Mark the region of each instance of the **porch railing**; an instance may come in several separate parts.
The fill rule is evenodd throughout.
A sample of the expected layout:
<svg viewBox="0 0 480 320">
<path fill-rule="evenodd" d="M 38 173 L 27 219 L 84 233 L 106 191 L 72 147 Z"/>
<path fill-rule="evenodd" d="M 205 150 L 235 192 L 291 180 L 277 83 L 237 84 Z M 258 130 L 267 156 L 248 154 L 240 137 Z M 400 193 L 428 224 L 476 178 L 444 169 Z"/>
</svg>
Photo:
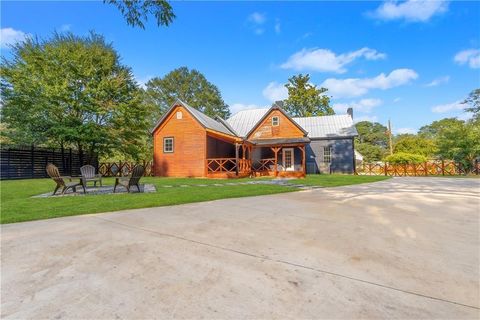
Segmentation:
<svg viewBox="0 0 480 320">
<path fill-rule="evenodd" d="M 272 170 L 271 167 L 274 167 L 275 163 L 275 159 L 273 158 L 266 158 L 268 159 L 263 159 L 257 160 L 253 163 L 252 168 L 253 171 L 258 171 L 256 172 L 265 171 L 270 171 Z"/>
<path fill-rule="evenodd" d="M 237 165 L 236 158 L 212 158 L 207 160 L 207 169 L 208 173 L 234 173 L 237 169 Z M 251 172 L 251 161 L 248 159 L 238 159 L 238 172 L 240 173 Z"/>
</svg>

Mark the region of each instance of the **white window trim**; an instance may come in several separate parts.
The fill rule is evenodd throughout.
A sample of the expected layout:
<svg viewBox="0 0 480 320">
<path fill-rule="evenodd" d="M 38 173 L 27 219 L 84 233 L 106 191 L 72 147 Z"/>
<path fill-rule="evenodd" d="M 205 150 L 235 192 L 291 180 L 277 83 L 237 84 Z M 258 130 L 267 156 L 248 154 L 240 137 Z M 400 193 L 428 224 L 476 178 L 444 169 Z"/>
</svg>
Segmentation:
<svg viewBox="0 0 480 320">
<path fill-rule="evenodd" d="M 294 148 L 283 148 L 282 151 L 282 165 L 284 170 L 287 171 L 294 171 L 295 169 L 295 155 Z M 286 167 L 286 163 L 285 158 L 286 152 L 291 152 L 291 165 L 290 167 Z"/>
<path fill-rule="evenodd" d="M 325 146 L 327 147 L 323 147 L 323 162 L 326 163 L 331 163 L 332 161 L 332 147 L 330 146 Z M 326 156 L 326 152 L 325 152 L 326 150 L 330 151 L 328 153 L 328 160 L 327 162 Z"/>
<path fill-rule="evenodd" d="M 166 153 L 173 153 L 174 151 L 174 137 L 164 137 L 163 140 L 163 152 Z M 171 140 L 171 146 L 172 146 L 171 150 L 166 150 L 166 146 L 167 146 L 166 142 L 167 140 Z"/>
<path fill-rule="evenodd" d="M 272 126 L 279 126 L 280 118 L 278 116 L 274 116 L 273 118 L 272 116 Z M 277 124 L 274 124 L 274 119 L 276 119 Z"/>
</svg>

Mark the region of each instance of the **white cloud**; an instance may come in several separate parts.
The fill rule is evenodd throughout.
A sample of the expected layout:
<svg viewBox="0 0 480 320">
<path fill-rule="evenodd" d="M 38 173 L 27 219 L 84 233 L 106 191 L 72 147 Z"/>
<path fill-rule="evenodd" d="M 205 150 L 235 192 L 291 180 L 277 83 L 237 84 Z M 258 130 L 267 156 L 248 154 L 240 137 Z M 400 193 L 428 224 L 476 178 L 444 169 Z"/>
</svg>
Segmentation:
<svg viewBox="0 0 480 320">
<path fill-rule="evenodd" d="M 456 118 L 460 120 L 467 121 L 471 119 L 472 119 L 474 114 L 470 112 L 463 112 L 462 114 L 456 117 Z"/>
<path fill-rule="evenodd" d="M 395 134 L 416 134 L 417 132 L 418 131 L 413 128 L 405 127 L 407 128 L 400 128 L 393 130 Z"/>
<path fill-rule="evenodd" d="M 364 121 L 374 122 L 378 122 L 378 117 L 376 116 L 361 116 L 359 117 L 354 117 L 354 122 L 356 123 Z"/>
<path fill-rule="evenodd" d="M 281 25 L 279 20 L 277 18 L 275 24 L 274 28 L 275 32 L 276 33 L 278 34 L 281 33 Z"/>
<path fill-rule="evenodd" d="M 286 99 L 288 96 L 288 91 L 286 87 L 282 84 L 280 84 L 276 82 L 270 82 L 263 90 L 262 92 L 264 97 L 268 99 L 269 101 L 273 102 Z"/>
<path fill-rule="evenodd" d="M 330 78 L 325 80 L 320 86 L 328 88 L 328 93 L 334 96 L 334 98 L 353 97 L 364 95 L 371 89 L 379 89 L 384 90 L 407 84 L 418 78 L 418 74 L 413 69 L 395 69 L 387 75 L 382 73 L 373 78 L 354 78 L 340 79 Z"/>
<path fill-rule="evenodd" d="M 266 21 L 266 15 L 258 12 L 254 12 L 247 17 L 247 20 L 250 26 L 255 34 L 259 35 L 264 34 L 265 30 L 263 26 Z"/>
<path fill-rule="evenodd" d="M 232 115 L 240 111 L 247 110 L 257 109 L 262 108 L 261 106 L 254 104 L 249 104 L 235 103 L 229 106 Z"/>
<path fill-rule="evenodd" d="M 72 26 L 71 24 L 64 24 L 60 26 L 59 31 L 64 32 L 70 31 Z"/>
<path fill-rule="evenodd" d="M 449 82 L 450 77 L 448 76 L 442 76 L 444 77 L 440 77 L 433 80 L 429 83 L 424 86 L 428 87 L 432 87 L 447 83 Z"/>
<path fill-rule="evenodd" d="M 468 64 L 470 68 L 476 68 L 474 69 L 480 68 L 480 49 L 467 49 L 469 50 L 464 50 L 459 52 L 455 55 L 454 60 L 457 63 L 461 65 Z"/>
<path fill-rule="evenodd" d="M 448 1 L 417 0 L 409 0 L 405 1 L 386 1 L 373 12 L 369 13 L 371 17 L 382 20 L 404 20 L 408 22 L 428 22 L 434 15 L 445 13 L 448 9 Z"/>
<path fill-rule="evenodd" d="M 393 99 L 393 103 L 396 103 L 402 100 L 400 97 L 396 97 L 398 98 Z"/>
<path fill-rule="evenodd" d="M 374 108 L 382 104 L 382 100 L 378 99 L 369 98 L 367 99 L 362 99 L 358 101 L 354 101 L 347 103 L 337 103 L 332 105 L 332 106 L 336 113 L 345 113 L 348 108 L 353 108 L 354 114 L 357 112 L 368 113 L 370 113 L 373 109 Z"/>
<path fill-rule="evenodd" d="M 0 34 L 0 38 L 1 48 L 5 49 L 9 47 L 9 46 L 21 41 L 25 40 L 25 38 L 29 36 L 28 34 L 22 31 L 13 29 L 14 28 L 1 28 Z"/>
<path fill-rule="evenodd" d="M 382 53 L 370 48 L 365 47 L 358 50 L 338 55 L 330 50 L 328 49 L 320 49 L 314 48 L 308 49 L 304 49 L 291 55 L 286 62 L 281 65 L 281 68 L 286 69 L 291 69 L 299 71 L 304 70 L 310 70 L 324 72 L 329 72 L 342 73 L 346 72 L 345 66 L 353 62 L 354 60 L 362 57 L 368 60 L 386 59 L 386 54 Z"/>
<path fill-rule="evenodd" d="M 431 108 L 432 112 L 437 113 L 445 113 L 453 111 L 463 110 L 465 107 L 462 100 L 459 100 L 452 103 L 440 105 L 437 105 Z"/>
<path fill-rule="evenodd" d="M 254 12 L 248 16 L 248 20 L 253 23 L 258 24 L 263 24 L 266 20 L 266 16 L 263 14 L 258 12 Z"/>
</svg>

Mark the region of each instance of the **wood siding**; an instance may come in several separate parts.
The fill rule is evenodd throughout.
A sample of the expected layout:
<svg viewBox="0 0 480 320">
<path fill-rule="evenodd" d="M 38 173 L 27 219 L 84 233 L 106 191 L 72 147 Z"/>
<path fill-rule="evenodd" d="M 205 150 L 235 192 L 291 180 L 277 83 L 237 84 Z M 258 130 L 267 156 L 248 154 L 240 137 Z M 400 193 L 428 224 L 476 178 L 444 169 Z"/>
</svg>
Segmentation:
<svg viewBox="0 0 480 320">
<path fill-rule="evenodd" d="M 248 137 L 248 139 L 263 139 L 286 138 L 292 138 L 303 137 L 304 133 L 289 119 L 279 110 L 272 110 L 268 115 L 257 127 Z M 272 126 L 272 117 L 276 117 L 275 116 L 279 117 L 280 121 L 278 126 Z"/>
<path fill-rule="evenodd" d="M 206 130 L 186 109 L 181 106 L 176 106 L 162 124 L 154 133 L 154 171 L 156 176 L 179 177 L 202 177 L 206 175 L 205 171 L 206 151 Z M 174 137 L 174 149 L 173 153 L 163 153 L 163 139 L 166 137 Z M 182 111 L 182 119 L 177 119 L 177 112 Z"/>
</svg>

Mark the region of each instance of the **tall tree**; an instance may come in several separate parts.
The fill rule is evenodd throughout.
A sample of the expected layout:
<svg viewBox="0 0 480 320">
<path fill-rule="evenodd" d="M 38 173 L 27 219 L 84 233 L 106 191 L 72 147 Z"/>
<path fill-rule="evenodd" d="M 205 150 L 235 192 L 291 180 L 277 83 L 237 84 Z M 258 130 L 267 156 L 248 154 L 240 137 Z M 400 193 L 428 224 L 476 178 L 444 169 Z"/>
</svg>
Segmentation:
<svg viewBox="0 0 480 320">
<path fill-rule="evenodd" d="M 330 99 L 326 94 L 327 88 L 318 88 L 317 86 L 310 83 L 310 77 L 308 74 L 304 75 L 300 74 L 290 78 L 285 86 L 288 91 L 288 98 L 284 102 L 284 107 L 287 112 L 293 116 L 305 117 L 314 116 L 330 115 L 334 114 L 334 110 L 330 106 Z"/>
<path fill-rule="evenodd" d="M 463 163 L 468 168 L 472 168 L 474 160 L 480 158 L 480 120 L 472 120 L 466 122 L 462 121 L 448 127 L 446 127 L 439 131 L 437 139 L 438 153 L 443 159 L 452 159 Z"/>
<path fill-rule="evenodd" d="M 152 115 L 157 119 L 174 103 L 177 98 L 185 102 L 189 105 L 199 110 L 212 117 L 219 116 L 225 119 L 231 114 L 228 106 L 224 101 L 218 88 L 207 80 L 203 74 L 194 69 L 190 70 L 186 67 L 180 67 L 170 72 L 162 78 L 158 77 L 151 79 L 146 85 L 146 101 L 156 112 Z"/>
<path fill-rule="evenodd" d="M 168 26 L 176 17 L 169 2 L 165 0 L 104 0 L 105 3 L 113 5 L 118 8 L 126 20 L 128 25 L 145 29 L 145 24 L 148 20 L 148 18 L 151 14 L 155 18 L 158 26 Z"/>
<path fill-rule="evenodd" d="M 465 111 L 468 112 L 472 112 L 473 114 L 473 118 L 476 119 L 480 119 L 480 88 L 473 90 L 469 95 L 463 102 L 466 106 Z"/>
<path fill-rule="evenodd" d="M 67 34 L 56 34 L 47 40 L 29 39 L 12 47 L 12 57 L 9 61 L 4 57 L 0 68 L 2 101 L 3 105 L 1 112 L 3 121 L 12 133 L 10 137 L 14 142 L 61 146 L 65 147 L 72 146 L 85 151 L 107 155 L 117 150 L 135 157 L 148 127 L 146 115 L 148 111 L 142 103 L 139 90 L 130 69 L 120 63 L 120 58 L 111 45 L 105 42 L 103 37 L 94 33 L 84 37 Z"/>
<path fill-rule="evenodd" d="M 436 154 L 437 150 L 434 140 L 425 138 L 417 135 L 411 134 L 402 134 L 395 137 L 395 140 L 393 148 L 395 153 L 407 153 L 411 154 L 422 155 L 426 157 L 432 157 Z"/>
<path fill-rule="evenodd" d="M 431 124 L 423 126 L 419 129 L 418 134 L 420 137 L 432 140 L 437 140 L 439 133 L 443 130 L 450 127 L 456 126 L 463 123 L 463 121 L 455 118 L 445 118 L 440 120 L 434 121 Z"/>
<path fill-rule="evenodd" d="M 382 160 L 386 152 L 388 141 L 387 132 L 387 128 L 381 124 L 376 122 L 363 121 L 356 123 L 356 128 L 359 135 L 355 139 L 355 147 L 362 155 L 364 157 L 364 161 L 369 162 L 374 161 L 378 161 Z"/>
</svg>

